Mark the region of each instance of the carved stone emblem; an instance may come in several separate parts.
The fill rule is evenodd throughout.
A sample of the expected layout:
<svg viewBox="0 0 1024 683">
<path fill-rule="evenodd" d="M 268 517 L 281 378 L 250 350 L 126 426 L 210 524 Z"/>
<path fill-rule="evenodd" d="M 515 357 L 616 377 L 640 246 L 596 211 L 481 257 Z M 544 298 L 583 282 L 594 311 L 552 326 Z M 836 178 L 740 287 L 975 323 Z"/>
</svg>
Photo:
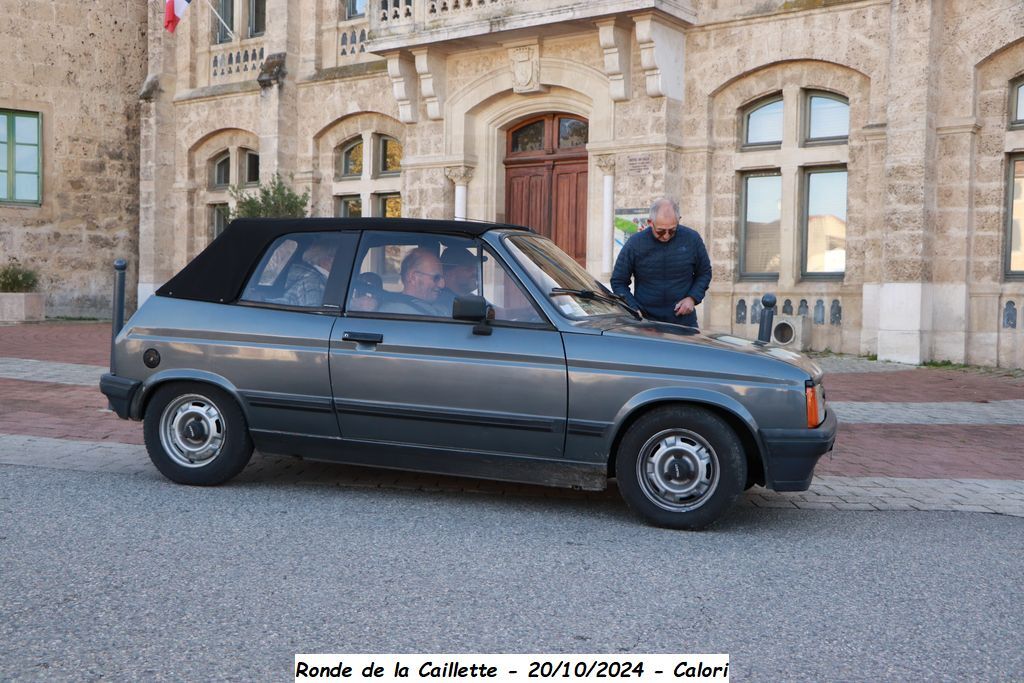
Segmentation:
<svg viewBox="0 0 1024 683">
<path fill-rule="evenodd" d="M 514 93 L 530 93 L 543 92 L 544 88 L 539 82 L 540 70 L 539 52 L 537 46 L 522 46 L 508 49 L 512 74 L 513 87 Z"/>
</svg>

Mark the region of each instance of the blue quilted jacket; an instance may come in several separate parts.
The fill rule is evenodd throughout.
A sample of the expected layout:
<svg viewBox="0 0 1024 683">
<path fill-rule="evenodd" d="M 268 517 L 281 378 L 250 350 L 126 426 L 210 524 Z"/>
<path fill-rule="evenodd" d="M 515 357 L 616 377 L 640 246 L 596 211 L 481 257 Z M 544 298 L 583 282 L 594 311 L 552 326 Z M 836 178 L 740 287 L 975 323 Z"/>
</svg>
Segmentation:
<svg viewBox="0 0 1024 683">
<path fill-rule="evenodd" d="M 646 229 L 634 234 L 622 248 L 614 267 L 611 279 L 612 290 L 625 298 L 630 305 L 641 310 L 647 318 L 697 327 L 697 317 L 695 312 L 687 316 L 674 316 L 674 306 L 682 299 L 689 296 L 698 304 L 702 301 L 712 278 L 712 268 L 704 243 L 697 232 L 680 224 L 673 238 L 667 244 L 654 239 L 652 230 Z M 629 286 L 632 279 L 635 292 L 630 292 Z"/>
</svg>

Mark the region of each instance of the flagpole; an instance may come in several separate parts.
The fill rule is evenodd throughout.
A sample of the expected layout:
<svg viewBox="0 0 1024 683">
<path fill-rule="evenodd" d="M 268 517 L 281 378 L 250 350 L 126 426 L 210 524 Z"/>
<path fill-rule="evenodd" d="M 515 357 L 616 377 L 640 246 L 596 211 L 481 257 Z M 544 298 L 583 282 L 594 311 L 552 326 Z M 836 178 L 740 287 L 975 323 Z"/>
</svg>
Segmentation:
<svg viewBox="0 0 1024 683">
<path fill-rule="evenodd" d="M 237 39 L 234 33 L 214 7 L 210 0 L 205 0 L 206 3 L 228 33 L 233 41 Z"/>
</svg>

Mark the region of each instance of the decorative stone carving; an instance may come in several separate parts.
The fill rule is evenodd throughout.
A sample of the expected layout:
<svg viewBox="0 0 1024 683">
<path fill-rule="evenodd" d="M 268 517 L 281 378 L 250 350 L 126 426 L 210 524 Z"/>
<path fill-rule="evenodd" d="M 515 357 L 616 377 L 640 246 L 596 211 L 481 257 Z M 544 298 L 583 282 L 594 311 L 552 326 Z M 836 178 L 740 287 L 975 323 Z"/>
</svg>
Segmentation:
<svg viewBox="0 0 1024 683">
<path fill-rule="evenodd" d="M 260 67 L 260 72 L 256 80 L 261 88 L 266 88 L 272 85 L 281 83 L 287 74 L 285 66 L 286 58 L 286 53 L 275 53 L 267 56 Z"/>
<path fill-rule="evenodd" d="M 444 168 L 445 176 L 457 186 L 466 186 L 473 177 L 474 168 L 470 166 L 450 166 Z"/>
<path fill-rule="evenodd" d="M 808 301 L 805 299 L 801 299 L 798 308 L 798 315 L 806 316 L 809 314 Z"/>
<path fill-rule="evenodd" d="M 436 49 L 423 48 L 411 51 L 414 56 L 416 71 L 419 76 L 420 93 L 426 106 L 428 120 L 439 120 L 443 118 L 446 79 L 445 56 L 438 53 Z"/>
<path fill-rule="evenodd" d="M 793 315 L 793 305 L 791 299 L 785 299 L 782 310 L 783 315 Z"/>
<path fill-rule="evenodd" d="M 1015 303 L 1012 301 L 1007 301 L 1004 308 L 1003 317 L 1003 329 L 1017 329 L 1017 322 L 1018 312 Z"/>
<path fill-rule="evenodd" d="M 610 19 L 597 22 L 599 37 L 599 43 L 604 53 L 604 70 L 609 79 L 609 93 L 612 100 L 617 102 L 629 99 L 630 87 L 630 35 L 627 29 L 619 25 L 615 19 Z"/>
<path fill-rule="evenodd" d="M 678 26 L 666 22 L 657 15 L 651 13 L 634 17 L 638 45 L 640 49 L 641 63 L 646 81 L 647 94 L 651 97 L 667 97 L 682 101 L 684 92 L 684 54 L 686 36 Z"/>
<path fill-rule="evenodd" d="M 399 119 L 404 123 L 415 123 L 417 118 L 417 107 L 415 85 L 417 75 L 414 63 L 397 52 L 387 55 L 388 74 L 391 79 L 393 92 L 399 111 Z"/>
<path fill-rule="evenodd" d="M 614 175 L 616 164 L 616 159 L 614 155 L 608 154 L 606 155 L 600 155 L 595 157 L 595 163 L 604 175 Z"/>
<path fill-rule="evenodd" d="M 546 92 L 546 88 L 540 83 L 540 57 L 538 44 L 513 46 L 508 49 L 514 92 L 518 94 Z"/>
<path fill-rule="evenodd" d="M 824 304 L 823 299 L 818 299 L 815 304 L 814 311 L 813 320 L 814 324 L 823 325 L 825 321 Z"/>
</svg>

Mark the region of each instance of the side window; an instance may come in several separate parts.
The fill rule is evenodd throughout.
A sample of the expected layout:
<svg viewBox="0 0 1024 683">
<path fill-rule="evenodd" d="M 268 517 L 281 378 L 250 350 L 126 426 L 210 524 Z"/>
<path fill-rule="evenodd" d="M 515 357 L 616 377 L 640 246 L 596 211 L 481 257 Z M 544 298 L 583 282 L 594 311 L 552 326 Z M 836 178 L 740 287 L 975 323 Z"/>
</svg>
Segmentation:
<svg viewBox="0 0 1024 683">
<path fill-rule="evenodd" d="M 364 235 L 353 273 L 347 310 L 354 313 L 371 314 L 375 312 L 391 314 L 434 317 L 450 319 L 454 297 L 470 293 L 479 293 L 480 279 L 479 254 L 476 246 L 470 239 L 444 235 L 366 231 Z"/>
<path fill-rule="evenodd" d="M 495 312 L 494 321 L 536 323 L 544 323 L 544 320 L 537 311 L 528 295 L 505 268 L 494 256 L 486 256 L 483 265 L 483 295 L 489 304 L 493 305 Z"/>
<path fill-rule="evenodd" d="M 266 252 L 247 283 L 241 299 L 252 303 L 269 303 L 311 308 L 318 308 L 322 306 L 327 283 L 341 239 L 340 235 L 333 233 L 296 233 L 278 238 Z"/>
</svg>

